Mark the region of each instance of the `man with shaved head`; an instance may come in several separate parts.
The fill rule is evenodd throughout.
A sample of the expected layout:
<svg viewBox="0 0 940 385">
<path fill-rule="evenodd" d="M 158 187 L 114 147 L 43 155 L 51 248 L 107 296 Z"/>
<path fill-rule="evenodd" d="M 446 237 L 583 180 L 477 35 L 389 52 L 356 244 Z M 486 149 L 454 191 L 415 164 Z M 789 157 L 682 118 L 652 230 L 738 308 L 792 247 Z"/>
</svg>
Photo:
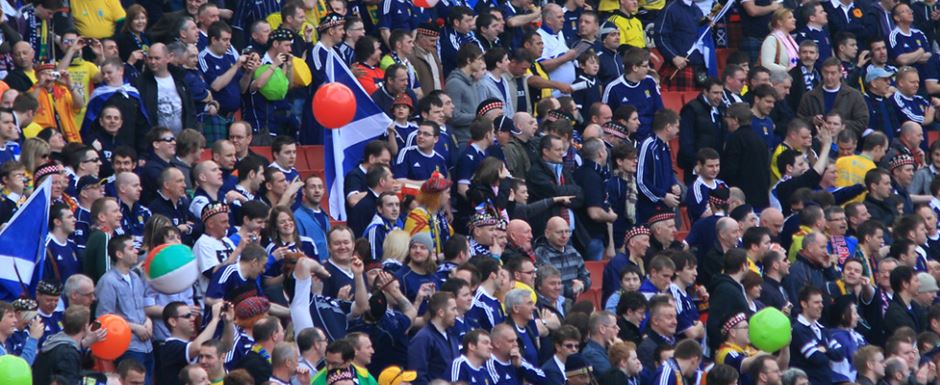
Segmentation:
<svg viewBox="0 0 940 385">
<path fill-rule="evenodd" d="M 727 252 L 736 246 L 741 233 L 739 224 L 733 218 L 727 217 L 722 217 L 716 224 L 716 243 L 705 256 L 702 261 L 697 278 L 697 282 L 703 286 L 707 286 L 711 284 L 713 277 L 718 276 L 722 271 L 724 257 Z"/>
<path fill-rule="evenodd" d="M 517 256 L 525 256 L 534 261 L 535 257 L 534 250 L 532 245 L 533 235 L 531 226 L 525 221 L 518 219 L 514 219 L 509 222 L 507 229 L 507 233 L 508 243 L 505 250 L 502 255 L 506 261 L 512 257 Z"/>
<path fill-rule="evenodd" d="M 514 177 L 523 179 L 531 166 L 531 162 L 535 160 L 538 152 L 536 151 L 537 143 L 534 139 L 538 126 L 537 120 L 530 114 L 526 112 L 516 112 L 513 116 L 513 127 L 511 130 L 512 137 L 503 147 L 507 168 Z"/>
<path fill-rule="evenodd" d="M 827 251 L 827 236 L 820 231 L 814 231 L 805 235 L 802 242 L 802 248 L 796 258 L 796 262 L 791 266 L 789 278 L 784 283 L 788 295 L 792 298 L 799 298 L 799 294 L 803 287 L 812 286 L 825 289 L 827 282 L 834 281 L 837 277 L 832 260 Z"/>
<path fill-rule="evenodd" d="M 159 43 L 151 45 L 147 53 L 146 62 L 147 70 L 142 73 L 138 80 L 137 87 L 151 124 L 169 127 L 174 135 L 178 134 L 185 128 L 196 127 L 196 114 L 192 94 L 188 92 L 183 82 L 182 74 L 177 75 L 169 71 L 168 65 L 170 61 L 169 54 L 166 45 Z"/>
<path fill-rule="evenodd" d="M 248 199 L 238 192 L 233 190 L 226 192 L 222 192 L 223 180 L 223 174 L 221 169 L 217 163 L 211 160 L 207 160 L 197 164 L 193 171 L 193 176 L 196 188 L 192 202 L 189 207 L 190 212 L 195 219 L 201 216 L 203 207 L 210 203 L 230 203 L 238 199 L 243 203 Z"/>
<path fill-rule="evenodd" d="M 232 189 L 238 182 L 237 176 L 233 175 L 237 162 L 236 153 L 236 149 L 233 143 L 227 139 L 222 139 L 213 143 L 211 147 L 212 160 L 219 165 L 223 174 L 223 191 L 227 192 Z"/>
<path fill-rule="evenodd" d="M 777 239 L 784 226 L 784 217 L 782 213 L 779 209 L 767 207 L 762 211 L 759 220 L 759 225 L 762 227 L 767 228 L 770 232 L 772 239 Z"/>
<path fill-rule="evenodd" d="M 141 194 L 142 190 L 140 178 L 137 174 L 130 172 L 122 172 L 117 175 L 115 184 L 117 191 L 117 195 L 122 215 L 122 219 L 121 226 L 125 234 L 133 235 L 135 242 L 140 242 L 143 238 L 144 228 L 151 215 L 151 211 L 140 203 Z"/>
<path fill-rule="evenodd" d="M 35 76 L 34 67 L 35 51 L 28 41 L 22 40 L 13 45 L 12 55 L 13 54 L 14 69 L 8 73 L 4 80 L 11 88 L 22 92 L 26 92 L 32 87 Z"/>
<path fill-rule="evenodd" d="M 535 248 L 536 262 L 537 266 L 552 265 L 560 271 L 562 281 L 566 283 L 564 287 L 564 296 L 573 299 L 583 292 L 591 287 L 590 273 L 586 268 L 581 254 L 570 245 L 571 231 L 567 222 L 560 217 L 554 216 L 548 220 L 545 231 L 545 237 L 538 241 Z"/>
</svg>

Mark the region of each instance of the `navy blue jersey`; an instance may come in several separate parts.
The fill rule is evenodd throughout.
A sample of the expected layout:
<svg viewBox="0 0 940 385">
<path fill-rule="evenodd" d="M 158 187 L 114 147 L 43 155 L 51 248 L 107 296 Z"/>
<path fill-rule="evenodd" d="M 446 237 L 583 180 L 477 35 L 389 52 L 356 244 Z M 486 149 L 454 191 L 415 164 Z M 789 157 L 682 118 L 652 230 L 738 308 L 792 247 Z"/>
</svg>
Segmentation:
<svg viewBox="0 0 940 385">
<path fill-rule="evenodd" d="M 260 278 L 250 279 L 243 276 L 238 263 L 234 263 L 226 266 L 216 271 L 209 283 L 206 293 L 206 298 L 224 299 L 230 301 L 250 289 L 244 287 L 254 285 L 255 296 L 263 295 L 264 291 L 261 285 Z"/>
<path fill-rule="evenodd" d="M 239 55 L 233 46 L 220 57 L 208 49 L 202 50 L 199 55 L 199 62 L 200 70 L 206 83 L 210 85 L 219 77 L 225 73 L 233 66 L 237 63 Z M 220 112 L 227 113 L 233 112 L 239 108 L 241 104 L 241 90 L 239 82 L 243 75 L 241 70 L 239 69 L 228 84 L 218 91 L 212 91 L 213 99 L 219 102 L 220 108 Z"/>
<path fill-rule="evenodd" d="M 133 207 L 129 207 L 122 200 L 120 203 L 121 214 L 122 212 L 121 226 L 125 234 L 133 236 L 135 241 L 139 242 L 143 240 L 144 228 L 146 223 L 152 215 L 151 211 L 139 202 L 134 203 Z"/>
<path fill-rule="evenodd" d="M 451 367 L 451 372 L 449 380 L 453 382 L 463 381 L 469 385 L 492 385 L 492 380 L 487 371 L 485 365 L 481 365 L 480 367 L 474 367 L 465 355 L 462 355 L 454 360 Z"/>
<path fill-rule="evenodd" d="M 727 186 L 725 182 L 719 179 L 713 180 L 711 184 L 706 183 L 700 175 L 693 183 L 688 190 L 685 201 L 688 211 L 688 215 L 693 222 L 700 218 L 704 212 L 708 209 L 708 203 L 711 192 L 721 186 Z"/>
<path fill-rule="evenodd" d="M 913 121 L 919 124 L 923 124 L 924 122 L 926 110 L 930 105 L 926 99 L 918 95 L 914 95 L 913 97 L 907 97 L 896 91 L 891 99 L 897 113 L 896 115 L 901 123 L 908 121 Z"/>
<path fill-rule="evenodd" d="M 523 385 L 527 383 L 534 385 L 546 385 L 548 380 L 544 373 L 541 369 L 530 364 L 527 360 L 523 360 L 519 367 L 514 366 L 511 362 L 502 362 L 493 357 L 486 362 L 486 367 L 491 377 L 493 385 Z"/>
<path fill-rule="evenodd" d="M 409 32 L 417 26 L 417 18 L 414 17 L 414 10 L 415 6 L 408 0 L 382 0 L 379 12 L 379 28 L 392 30 L 399 29 Z"/>
<path fill-rule="evenodd" d="M 641 124 L 636 134 L 636 140 L 642 140 L 651 135 L 653 117 L 656 112 L 664 108 L 662 98 L 657 84 L 653 77 L 649 76 L 637 83 L 631 83 L 622 76 L 610 82 L 604 90 L 602 97 L 602 102 L 608 104 L 613 111 L 622 105 L 627 104 L 633 105 L 637 110 Z"/>
<path fill-rule="evenodd" d="M 394 174 L 396 178 L 404 178 L 413 180 L 422 181 L 429 179 L 435 170 L 446 176 L 447 174 L 447 164 L 443 156 L 435 151 L 430 155 L 426 155 L 419 150 L 417 146 L 411 146 L 400 150 L 397 160 L 393 168 Z"/>
<path fill-rule="evenodd" d="M 490 330 L 496 325 L 505 321 L 506 317 L 500 301 L 486 292 L 481 286 L 477 291 L 475 295 L 470 309 L 465 316 L 474 320 L 485 330 Z"/>
<path fill-rule="evenodd" d="M 755 131 L 768 146 L 768 150 L 772 152 L 778 143 L 778 140 L 774 132 L 775 127 L 773 121 L 769 116 L 762 118 L 753 115 L 751 123 L 751 129 Z"/>
<path fill-rule="evenodd" d="M 78 257 L 78 247 L 72 240 L 66 239 L 64 243 L 60 243 L 50 233 L 46 240 L 46 266 L 44 272 L 44 279 L 53 282 L 64 284 L 67 279 L 73 275 L 82 272 L 82 267 L 81 262 Z"/>
<path fill-rule="evenodd" d="M 91 214 L 89 210 L 79 206 L 75 212 L 76 221 L 75 230 L 70 236 L 70 238 L 77 246 L 80 251 L 84 251 L 87 239 L 91 232 L 90 225 L 91 227 Z"/>
<path fill-rule="evenodd" d="M 282 244 L 278 242 L 270 242 L 265 248 L 268 254 L 268 258 L 264 275 L 270 277 L 276 277 L 282 274 L 283 260 L 277 260 L 274 256 L 274 251 L 279 248 L 286 247 L 291 253 L 302 253 L 306 256 L 319 262 L 319 252 L 312 238 L 300 236 L 300 242 L 291 242 L 287 244 Z M 233 238 L 233 243 L 237 243 Z"/>
<path fill-rule="evenodd" d="M 337 294 L 341 288 L 347 285 L 351 287 L 350 293 L 355 293 L 354 274 L 350 271 L 345 270 L 334 264 L 332 260 L 328 260 L 324 265 L 325 269 L 331 274 L 331 277 L 322 280 L 323 284 L 322 295 L 329 297 L 337 297 Z"/>
<path fill-rule="evenodd" d="M 700 315 L 698 309 L 691 296 L 689 296 L 686 290 L 673 283 L 669 286 L 668 290 L 674 299 L 676 304 L 677 316 L 677 321 L 676 334 L 679 335 L 683 333 L 693 326 L 699 319 Z"/>
</svg>

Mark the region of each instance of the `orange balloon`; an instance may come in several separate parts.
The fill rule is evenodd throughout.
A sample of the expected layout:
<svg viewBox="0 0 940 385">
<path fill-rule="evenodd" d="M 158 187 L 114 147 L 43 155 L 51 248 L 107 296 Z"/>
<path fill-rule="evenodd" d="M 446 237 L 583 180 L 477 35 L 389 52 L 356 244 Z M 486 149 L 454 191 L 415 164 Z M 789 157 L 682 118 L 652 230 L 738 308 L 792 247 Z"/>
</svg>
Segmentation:
<svg viewBox="0 0 940 385">
<path fill-rule="evenodd" d="M 114 360 L 121 356 L 128 350 L 131 340 L 131 330 L 126 320 L 120 316 L 112 314 L 107 314 L 98 318 L 102 328 L 108 331 L 104 340 L 94 343 L 91 348 L 93 355 L 99 359 L 108 360 Z"/>
<path fill-rule="evenodd" d="M 356 106 L 356 100 L 354 94 L 345 84 L 334 82 L 325 84 L 318 89 L 312 102 L 313 113 L 317 121 L 326 128 L 335 129 L 345 126 L 355 118 Z"/>
</svg>

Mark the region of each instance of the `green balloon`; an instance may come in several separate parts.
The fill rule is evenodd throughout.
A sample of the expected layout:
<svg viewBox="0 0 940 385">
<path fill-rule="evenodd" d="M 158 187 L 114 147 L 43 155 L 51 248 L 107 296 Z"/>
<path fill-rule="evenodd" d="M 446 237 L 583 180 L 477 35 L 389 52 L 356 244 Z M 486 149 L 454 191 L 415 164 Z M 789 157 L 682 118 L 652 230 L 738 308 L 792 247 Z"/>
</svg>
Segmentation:
<svg viewBox="0 0 940 385">
<path fill-rule="evenodd" d="M 790 343 L 792 335 L 791 323 L 788 317 L 776 308 L 771 307 L 767 307 L 751 316 L 749 323 L 749 338 L 752 345 L 765 352 L 775 352 L 786 346 Z"/>
<path fill-rule="evenodd" d="M 25 360 L 17 356 L 11 354 L 8 354 L 0 356 L 0 384 L 9 385 L 32 385 L 32 375 L 30 366 Z"/>
<path fill-rule="evenodd" d="M 280 68 L 276 68 L 266 84 L 259 90 L 266 99 L 270 101 L 276 101 L 283 100 L 286 96 L 289 85 L 289 80 Z M 255 79 L 259 78 L 272 64 L 265 64 L 256 69 L 254 76 Z"/>
</svg>

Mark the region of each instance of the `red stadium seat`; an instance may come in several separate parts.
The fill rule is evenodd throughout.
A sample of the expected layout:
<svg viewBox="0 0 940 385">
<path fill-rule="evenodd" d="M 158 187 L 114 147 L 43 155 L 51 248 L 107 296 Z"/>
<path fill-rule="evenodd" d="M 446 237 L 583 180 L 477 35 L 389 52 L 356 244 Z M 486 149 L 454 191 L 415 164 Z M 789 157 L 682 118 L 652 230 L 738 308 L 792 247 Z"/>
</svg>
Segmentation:
<svg viewBox="0 0 940 385">
<path fill-rule="evenodd" d="M 940 131 L 928 131 L 927 134 L 927 143 L 929 144 L 933 144 L 936 140 L 940 139 Z"/>
<path fill-rule="evenodd" d="M 269 160 L 269 161 L 273 159 L 270 146 L 251 146 L 250 150 L 259 155 L 264 157 Z"/>
<path fill-rule="evenodd" d="M 583 301 L 589 301 L 594 304 L 595 309 L 602 310 L 600 302 L 600 298 L 601 294 L 600 290 L 592 287 L 592 288 L 587 290 L 579 295 L 577 299 L 578 302 Z"/>
<path fill-rule="evenodd" d="M 585 261 L 586 267 L 590 273 L 590 275 L 592 282 L 592 286 L 600 285 L 603 279 L 603 271 L 607 263 L 607 260 L 603 260 L 599 261 Z"/>
<path fill-rule="evenodd" d="M 683 93 L 679 92 L 671 91 L 663 91 L 662 96 L 663 102 L 665 107 L 674 111 L 678 113 L 681 109 L 684 103 L 683 98 Z"/>
</svg>

